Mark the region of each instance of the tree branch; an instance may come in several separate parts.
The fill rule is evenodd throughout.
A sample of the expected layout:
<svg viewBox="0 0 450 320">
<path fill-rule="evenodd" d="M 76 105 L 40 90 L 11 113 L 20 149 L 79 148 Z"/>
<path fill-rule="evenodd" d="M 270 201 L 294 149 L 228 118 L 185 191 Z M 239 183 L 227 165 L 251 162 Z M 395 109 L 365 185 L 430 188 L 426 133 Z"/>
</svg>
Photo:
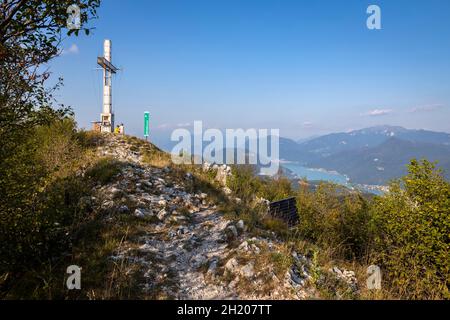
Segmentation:
<svg viewBox="0 0 450 320">
<path fill-rule="evenodd" d="M 10 11 L 8 15 L 2 23 L 0 23 L 0 34 L 4 34 L 4 32 L 2 30 L 6 29 L 7 25 L 10 23 L 14 16 L 21 8 L 25 4 L 27 0 L 20 0 L 16 6 Z"/>
</svg>

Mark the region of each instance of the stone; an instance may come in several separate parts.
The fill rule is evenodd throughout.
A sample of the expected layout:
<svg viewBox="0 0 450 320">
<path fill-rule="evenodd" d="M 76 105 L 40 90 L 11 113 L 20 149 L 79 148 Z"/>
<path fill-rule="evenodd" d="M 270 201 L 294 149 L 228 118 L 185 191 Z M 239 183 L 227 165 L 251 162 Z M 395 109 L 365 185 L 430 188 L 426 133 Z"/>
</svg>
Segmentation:
<svg viewBox="0 0 450 320">
<path fill-rule="evenodd" d="M 167 217 L 168 213 L 165 209 L 163 209 L 159 211 L 157 215 L 158 219 L 161 221 L 162 221 Z"/>
<path fill-rule="evenodd" d="M 145 217 L 145 213 L 143 209 L 139 209 L 139 208 L 135 210 L 134 215 L 139 218 L 143 218 Z"/>
<path fill-rule="evenodd" d="M 257 245 L 253 244 L 252 243 L 251 247 L 254 253 L 258 254 L 262 251 L 261 250 Z"/>
<path fill-rule="evenodd" d="M 205 172 L 210 170 L 211 168 L 211 164 L 207 162 L 204 162 L 202 168 L 203 172 L 204 170 Z"/>
<path fill-rule="evenodd" d="M 198 269 L 199 268 L 204 264 L 206 263 L 207 259 L 206 257 L 200 254 L 193 257 L 190 262 L 194 269 Z"/>
<path fill-rule="evenodd" d="M 189 229 L 183 226 L 181 228 L 180 226 L 177 230 L 177 234 L 179 235 L 183 235 L 188 233 L 189 231 Z"/>
<path fill-rule="evenodd" d="M 269 200 L 263 198 L 257 197 L 256 196 L 255 200 L 257 204 L 259 204 L 269 206 L 270 202 Z"/>
<path fill-rule="evenodd" d="M 130 212 L 130 209 L 125 205 L 123 205 L 119 207 L 118 212 L 121 214 L 126 214 Z"/>
<path fill-rule="evenodd" d="M 171 222 L 177 223 L 186 221 L 188 219 L 184 216 L 171 216 L 170 219 Z"/>
<path fill-rule="evenodd" d="M 341 270 L 336 266 L 329 270 L 329 271 L 334 274 L 337 278 L 345 282 L 354 292 L 358 291 L 358 282 L 354 271 L 345 270 Z"/>
<path fill-rule="evenodd" d="M 229 241 L 233 241 L 233 240 L 237 239 L 238 235 L 238 232 L 235 226 L 233 225 L 231 225 L 227 227 L 225 231 L 227 236 L 227 238 Z"/>
<path fill-rule="evenodd" d="M 167 201 L 165 200 L 160 200 L 159 202 L 158 200 L 158 205 L 162 207 L 165 207 L 167 205 Z"/>
<path fill-rule="evenodd" d="M 101 209 L 106 210 L 112 209 L 114 206 L 114 202 L 112 201 L 104 201 L 101 206 Z"/>
<path fill-rule="evenodd" d="M 254 264 L 251 262 L 246 265 L 240 270 L 240 274 L 244 277 L 248 279 L 253 278 L 254 276 Z"/>
<path fill-rule="evenodd" d="M 199 212 L 200 210 L 199 208 L 195 206 L 190 206 L 192 207 L 188 210 L 191 214 Z"/>
<path fill-rule="evenodd" d="M 225 272 L 229 272 L 234 273 L 236 272 L 239 266 L 239 264 L 236 258 L 231 258 L 233 259 L 228 260 L 224 267 L 225 268 Z"/>
<path fill-rule="evenodd" d="M 296 284 L 302 286 L 305 284 L 305 280 L 297 273 L 295 269 L 291 268 L 290 272 L 289 270 L 290 279 Z"/>
<path fill-rule="evenodd" d="M 216 271 L 218 266 L 218 261 L 217 259 L 213 259 L 210 263 L 209 268 L 208 266 L 207 274 L 214 275 Z"/>
<path fill-rule="evenodd" d="M 172 230 L 168 233 L 169 238 L 175 238 L 176 237 L 178 233 Z"/>
<path fill-rule="evenodd" d="M 113 187 L 108 190 L 108 191 L 110 195 L 111 198 L 114 199 L 120 197 L 122 195 L 123 191 L 115 187 Z"/>
<path fill-rule="evenodd" d="M 217 173 L 215 179 L 219 184 L 225 187 L 227 184 L 228 177 L 231 175 L 231 168 L 226 165 L 224 165 L 217 168 Z"/>
<path fill-rule="evenodd" d="M 238 248 L 239 250 L 247 252 L 248 250 L 249 252 L 249 245 L 247 241 L 245 241 L 241 243 Z"/>
<path fill-rule="evenodd" d="M 146 180 L 141 180 L 140 184 L 141 182 L 141 186 L 142 185 L 150 188 L 151 187 L 154 185 L 150 182 Z"/>
<path fill-rule="evenodd" d="M 245 230 L 245 224 L 243 220 L 239 220 L 237 224 L 236 225 L 237 230 L 241 233 L 243 233 Z"/>
</svg>

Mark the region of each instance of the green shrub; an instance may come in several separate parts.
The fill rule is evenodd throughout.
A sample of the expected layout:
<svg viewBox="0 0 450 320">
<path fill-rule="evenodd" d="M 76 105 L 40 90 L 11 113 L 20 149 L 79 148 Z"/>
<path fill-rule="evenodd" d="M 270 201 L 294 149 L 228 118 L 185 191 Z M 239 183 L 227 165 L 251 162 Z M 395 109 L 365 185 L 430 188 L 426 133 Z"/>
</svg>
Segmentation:
<svg viewBox="0 0 450 320">
<path fill-rule="evenodd" d="M 261 181 L 260 188 L 257 192 L 257 195 L 272 202 L 280 200 L 285 199 L 293 195 L 292 182 L 288 179 L 284 177 L 279 178 L 275 179 L 268 178 Z"/>
<path fill-rule="evenodd" d="M 99 160 L 95 165 L 86 172 L 86 176 L 90 179 L 102 185 L 108 184 L 110 182 L 120 173 L 121 164 L 113 159 L 108 158 L 104 158 Z"/>
<path fill-rule="evenodd" d="M 281 177 L 275 179 L 273 178 L 264 178 L 256 175 L 256 167 L 249 165 L 239 165 L 233 167 L 231 176 L 227 183 L 228 187 L 236 194 L 236 196 L 246 201 L 250 202 L 257 196 L 264 198 L 270 201 L 275 201 L 287 198 L 293 195 L 292 184 L 287 178 Z"/>
<path fill-rule="evenodd" d="M 97 183 L 105 183 L 118 173 L 118 165 L 108 160 L 102 160 L 90 169 L 87 175 L 82 174 L 84 169 L 93 159 L 86 159 L 86 134 L 77 134 L 74 119 L 64 118 L 54 119 L 45 125 L 41 125 L 31 129 L 16 146 L 14 153 L 7 157 L 3 157 L 0 166 L 0 234 L 0 275 L 9 274 L 9 279 L 13 279 L 13 275 L 35 268 L 39 268 L 47 264 L 51 265 L 58 257 L 69 249 L 72 235 L 88 217 L 90 212 L 89 205 L 80 200 L 90 197 L 93 186 Z"/>
<path fill-rule="evenodd" d="M 53 120 L 51 124 L 37 127 L 18 144 L 14 154 L 2 162 L 0 180 L 0 191 L 2 200 L 0 204 L 0 241 L 2 245 L 0 249 L 0 272 L 19 271 L 40 263 L 46 259 L 50 259 L 60 252 L 67 242 L 66 233 L 71 226 L 76 215 L 75 209 L 79 200 L 86 192 L 82 178 L 74 173 L 81 156 L 80 148 L 75 139 L 75 122 L 67 118 Z"/>
<path fill-rule="evenodd" d="M 365 256 L 369 249 L 372 237 L 371 230 L 372 219 L 371 219 L 367 201 L 357 193 L 351 193 L 343 187 L 327 183 L 322 183 L 314 193 L 306 188 L 302 188 L 298 191 L 297 198 L 297 203 L 300 219 L 297 229 L 298 234 L 305 239 L 313 242 L 323 247 L 332 248 L 335 253 L 336 257 L 351 258 L 361 258 Z"/>
<path fill-rule="evenodd" d="M 419 162 L 414 159 L 409 167 L 409 174 L 400 180 L 392 183 L 388 194 L 377 199 L 373 208 L 378 228 L 376 242 L 376 253 L 383 268 L 387 272 L 386 276 L 397 296 L 404 298 L 450 298 L 449 288 L 450 284 L 450 185 L 444 178 L 441 171 L 435 169 L 435 165 L 425 160 Z"/>
<path fill-rule="evenodd" d="M 245 202 L 251 202 L 255 194 L 260 190 L 261 186 L 261 180 L 255 174 L 255 167 L 250 165 L 237 165 L 232 167 L 232 176 L 228 179 L 227 184 L 230 189 L 234 192 L 237 197 L 241 199 Z"/>
</svg>

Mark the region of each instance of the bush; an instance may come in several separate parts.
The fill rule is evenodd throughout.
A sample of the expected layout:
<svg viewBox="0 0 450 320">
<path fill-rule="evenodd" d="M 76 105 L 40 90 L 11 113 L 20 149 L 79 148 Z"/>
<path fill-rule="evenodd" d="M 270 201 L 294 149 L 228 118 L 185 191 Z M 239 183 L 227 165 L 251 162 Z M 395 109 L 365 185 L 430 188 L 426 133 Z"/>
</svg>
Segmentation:
<svg viewBox="0 0 450 320">
<path fill-rule="evenodd" d="M 91 168 L 86 172 L 86 177 L 95 182 L 101 185 L 104 185 L 112 181 L 115 176 L 120 173 L 120 169 L 121 167 L 120 163 L 109 158 L 105 158 L 100 160 Z"/>
<path fill-rule="evenodd" d="M 371 230 L 371 219 L 367 201 L 358 193 L 352 193 L 342 187 L 333 184 L 322 183 L 314 193 L 306 188 L 302 188 L 298 191 L 297 198 L 297 203 L 300 219 L 297 229 L 299 235 L 306 240 L 311 241 L 322 247 L 329 248 L 333 248 L 336 257 L 343 258 L 364 258 L 370 248 Z"/>
<path fill-rule="evenodd" d="M 253 227 L 273 231 L 283 239 L 307 241 L 319 247 L 331 264 L 336 260 L 357 263 L 364 269 L 363 265 L 376 264 L 382 268 L 384 282 L 384 293 L 391 297 L 414 299 L 450 299 L 450 185 L 445 179 L 441 171 L 435 169 L 435 165 L 425 160 L 420 161 L 412 160 L 408 175 L 390 185 L 390 191 L 384 195 L 372 198 L 330 183 L 323 183 L 314 192 L 304 186 L 299 189 L 296 195 L 300 219 L 299 224 L 292 230 L 287 229 L 281 222 L 264 216 L 254 208 L 242 217 Z M 274 201 L 292 195 L 291 185 L 284 179 L 265 179 L 255 176 L 254 168 L 249 166 L 233 167 L 233 176 L 228 185 L 248 205 L 255 195 Z"/>
<path fill-rule="evenodd" d="M 404 298 L 450 298 L 449 286 L 450 282 L 450 185 L 444 178 L 441 171 L 435 169 L 435 165 L 425 160 L 419 162 L 414 159 L 409 167 L 409 174 L 400 180 L 392 183 L 388 194 L 377 199 L 373 208 L 378 228 L 376 243 L 376 252 L 380 263 L 387 272 L 387 279 L 394 289 L 397 296 Z"/>
<path fill-rule="evenodd" d="M 251 202 L 255 194 L 260 190 L 262 181 L 255 175 L 255 167 L 250 165 L 240 165 L 238 166 L 233 166 L 232 171 L 232 175 L 227 182 L 227 186 L 234 192 L 236 196 L 243 200 L 245 202 Z"/>
<path fill-rule="evenodd" d="M 266 179 L 261 182 L 260 189 L 257 193 L 258 196 L 268 200 L 272 202 L 285 199 L 293 195 L 292 183 L 288 178 L 282 177 L 276 179 Z"/>
<path fill-rule="evenodd" d="M 245 201 L 251 202 L 255 195 L 266 199 L 270 201 L 275 201 L 284 199 L 289 197 L 293 194 L 291 181 L 289 179 L 282 177 L 276 179 L 260 177 L 256 175 L 256 167 L 249 165 L 241 165 L 237 166 L 234 166 L 232 170 L 232 175 L 227 183 L 228 186 L 237 196 Z"/>
<path fill-rule="evenodd" d="M 3 158 L 0 167 L 0 230 L 0 275 L 9 274 L 10 279 L 24 271 L 39 267 L 46 263 L 51 263 L 70 248 L 72 234 L 86 219 L 90 211 L 86 206 L 82 205 L 82 199 L 89 196 L 96 182 L 104 183 L 118 172 L 117 166 L 103 160 L 91 169 L 91 175 L 83 175 L 83 169 L 92 159 L 86 159 L 86 146 L 81 145 L 83 140 L 76 131 L 76 125 L 72 118 L 63 117 L 50 119 L 47 124 L 35 127 L 24 134 L 22 141 L 16 143 L 15 153 Z"/>
</svg>

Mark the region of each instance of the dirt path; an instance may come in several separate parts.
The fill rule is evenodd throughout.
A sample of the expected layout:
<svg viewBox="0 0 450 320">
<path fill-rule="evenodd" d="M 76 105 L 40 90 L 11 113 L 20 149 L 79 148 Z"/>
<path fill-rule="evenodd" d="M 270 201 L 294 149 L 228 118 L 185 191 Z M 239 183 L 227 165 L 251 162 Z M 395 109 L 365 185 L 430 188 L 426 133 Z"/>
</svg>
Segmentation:
<svg viewBox="0 0 450 320">
<path fill-rule="evenodd" d="M 304 287 L 309 276 L 306 258 L 283 248 L 283 243 L 264 238 L 255 238 L 246 233 L 242 220 L 238 223 L 227 220 L 212 201 L 209 195 L 199 190 L 188 192 L 185 183 L 189 178 L 175 177 L 170 168 L 158 168 L 145 164 L 142 160 L 142 156 L 125 141 L 118 137 L 113 137 L 110 142 L 97 150 L 101 156 L 111 156 L 120 161 L 126 163 L 119 178 L 113 183 L 103 187 L 98 191 L 105 197 L 102 207 L 109 208 L 116 207 L 119 212 L 133 215 L 142 220 L 144 226 L 138 237 L 127 239 L 116 251 L 112 259 L 116 261 L 127 261 L 139 275 L 144 298 L 157 299 L 295 299 L 304 298 L 310 295 Z M 293 261 L 293 265 L 287 265 L 282 274 L 275 275 L 276 266 L 283 251 L 285 261 Z"/>
</svg>

